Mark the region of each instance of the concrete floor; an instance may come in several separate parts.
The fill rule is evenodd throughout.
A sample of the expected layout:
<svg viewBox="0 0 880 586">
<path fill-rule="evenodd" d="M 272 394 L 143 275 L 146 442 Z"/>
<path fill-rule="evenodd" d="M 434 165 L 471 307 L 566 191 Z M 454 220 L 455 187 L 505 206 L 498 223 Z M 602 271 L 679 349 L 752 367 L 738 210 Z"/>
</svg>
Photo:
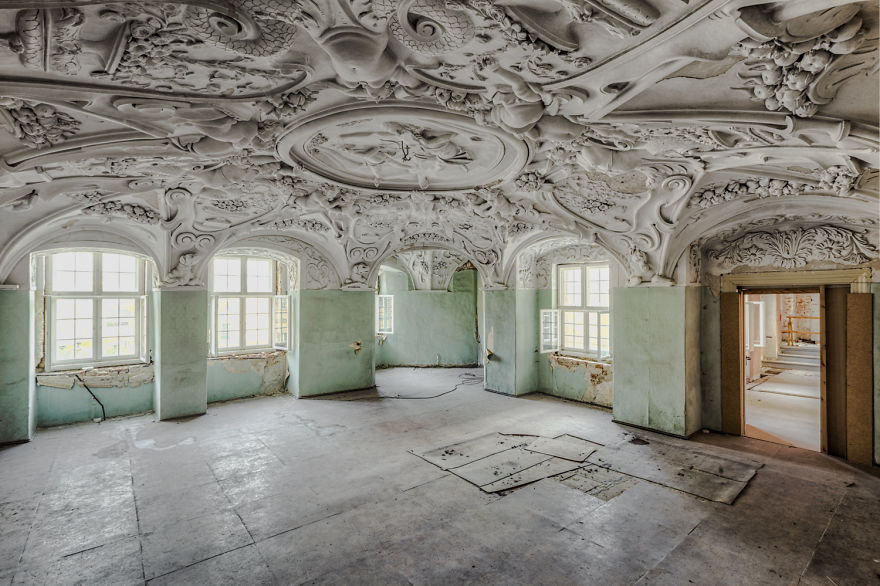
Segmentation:
<svg viewBox="0 0 880 586">
<path fill-rule="evenodd" d="M 766 376 L 767 380 L 746 391 L 745 410 L 746 435 L 750 437 L 815 451 L 821 451 L 821 420 L 820 377 L 819 372 L 792 370 L 784 370 L 779 374 Z"/>
<path fill-rule="evenodd" d="M 606 502 L 550 478 L 504 495 L 490 495 L 407 452 L 430 449 L 493 431 L 551 435 L 569 433 L 603 443 L 620 441 L 634 430 L 612 423 L 609 412 L 541 395 L 513 398 L 487 392 L 474 385 L 462 385 L 454 392 L 428 400 L 389 399 L 363 392 L 359 398 L 297 400 L 285 395 L 211 406 L 207 415 L 189 420 L 159 423 L 140 417 L 40 431 L 32 443 L 0 449 L 0 584 L 299 584 L 795 584 L 874 584 L 880 567 L 880 479 L 822 454 L 744 438 L 701 433 L 696 439 L 718 453 L 745 452 L 765 463 L 733 506 L 710 502 L 640 480 Z M 380 396 L 430 395 L 426 390 L 450 390 L 459 380 L 460 369 L 379 371 Z"/>
</svg>

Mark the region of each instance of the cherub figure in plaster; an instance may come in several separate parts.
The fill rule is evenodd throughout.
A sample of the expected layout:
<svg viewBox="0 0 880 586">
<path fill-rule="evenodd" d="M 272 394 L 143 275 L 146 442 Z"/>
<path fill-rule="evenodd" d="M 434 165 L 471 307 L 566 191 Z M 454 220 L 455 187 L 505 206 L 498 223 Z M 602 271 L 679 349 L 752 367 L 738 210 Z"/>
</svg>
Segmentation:
<svg viewBox="0 0 880 586">
<path fill-rule="evenodd" d="M 162 286 L 203 286 L 204 282 L 196 276 L 197 257 L 193 252 L 181 255 L 176 266 L 168 272 L 161 282 Z"/>
</svg>

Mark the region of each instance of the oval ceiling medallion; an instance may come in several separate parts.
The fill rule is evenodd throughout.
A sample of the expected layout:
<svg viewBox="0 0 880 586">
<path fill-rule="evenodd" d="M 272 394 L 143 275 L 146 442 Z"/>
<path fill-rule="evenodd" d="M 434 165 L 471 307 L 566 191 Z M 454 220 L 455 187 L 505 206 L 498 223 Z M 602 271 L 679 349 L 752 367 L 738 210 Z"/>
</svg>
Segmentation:
<svg viewBox="0 0 880 586">
<path fill-rule="evenodd" d="M 279 155 L 290 164 L 297 164 L 332 181 L 355 187 L 405 191 L 414 190 L 444 191 L 468 189 L 516 176 L 528 161 L 529 149 L 526 143 L 500 130 L 477 125 L 471 118 L 419 105 L 395 102 L 381 105 L 351 105 L 318 113 L 303 120 L 284 135 L 278 145 Z"/>
</svg>

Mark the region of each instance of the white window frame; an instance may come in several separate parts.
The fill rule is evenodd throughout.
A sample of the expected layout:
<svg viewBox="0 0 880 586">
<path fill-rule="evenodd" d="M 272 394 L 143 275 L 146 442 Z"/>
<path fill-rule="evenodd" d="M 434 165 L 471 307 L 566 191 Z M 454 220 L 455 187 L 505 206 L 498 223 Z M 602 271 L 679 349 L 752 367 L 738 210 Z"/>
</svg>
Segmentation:
<svg viewBox="0 0 880 586">
<path fill-rule="evenodd" d="M 146 283 L 147 276 L 145 258 L 127 251 L 103 249 L 93 250 L 72 249 L 45 253 L 45 295 L 46 303 L 45 332 L 45 371 L 76 370 L 88 367 L 117 366 L 148 363 Z M 56 305 L 58 301 L 68 299 L 89 299 L 92 303 L 92 335 L 93 353 L 92 358 L 84 359 L 61 360 L 57 358 L 57 326 Z M 102 352 L 102 300 L 121 298 L 135 298 L 135 353 L 131 355 L 103 357 Z M 70 252 L 92 254 L 92 289 L 88 291 L 54 291 L 54 260 L 55 255 Z M 136 260 L 136 291 L 103 291 L 103 279 L 102 268 L 103 254 L 117 254 L 132 257 Z"/>
<path fill-rule="evenodd" d="M 612 341 L 611 334 L 611 319 L 610 286 L 612 279 L 610 263 L 606 262 L 592 262 L 590 263 L 565 263 L 557 265 L 554 272 L 556 280 L 556 291 L 555 300 L 558 314 L 556 318 L 557 322 L 557 347 L 555 351 L 583 357 L 600 358 L 607 358 L 611 356 Z M 609 277 L 609 302 L 607 306 L 592 306 L 587 304 L 589 299 L 589 268 L 607 268 Z M 563 305 L 564 291 L 561 275 L 566 268 L 579 268 L 581 275 L 581 305 L 575 306 Z M 584 348 L 570 347 L 565 345 L 565 313 L 582 313 L 584 322 Z M 589 333 L 590 321 L 590 314 L 596 314 L 596 325 L 598 330 L 597 343 L 597 350 L 589 349 L 590 339 Z M 603 344 L 601 334 L 601 322 L 603 313 L 608 316 L 608 334 L 607 349 Z M 542 343 L 544 337 L 542 317 Z"/>
<path fill-rule="evenodd" d="M 286 274 L 284 264 L 272 258 L 253 255 L 231 254 L 221 254 L 212 259 L 209 277 L 210 289 L 210 335 L 212 356 L 223 356 L 261 352 L 277 349 L 288 351 L 291 346 L 291 337 L 290 333 L 292 316 L 287 288 L 282 281 Z M 268 344 L 246 345 L 247 317 L 247 299 L 268 299 L 269 333 Z M 218 311 L 220 298 L 239 300 L 239 346 L 219 348 Z M 238 259 L 241 267 L 239 292 L 214 291 L 214 261 L 219 260 Z M 248 292 L 247 287 L 247 268 L 248 260 L 270 261 L 272 267 L 271 290 L 267 292 Z M 281 305 L 285 305 L 287 313 L 287 326 L 282 335 L 278 336 L 275 320 L 276 314 Z"/>
<path fill-rule="evenodd" d="M 376 295 L 376 334 L 390 335 L 394 333 L 394 295 Z M 390 301 L 390 308 L 391 320 L 390 318 L 391 327 L 386 330 L 381 329 L 379 309 L 383 299 L 386 299 Z"/>
</svg>

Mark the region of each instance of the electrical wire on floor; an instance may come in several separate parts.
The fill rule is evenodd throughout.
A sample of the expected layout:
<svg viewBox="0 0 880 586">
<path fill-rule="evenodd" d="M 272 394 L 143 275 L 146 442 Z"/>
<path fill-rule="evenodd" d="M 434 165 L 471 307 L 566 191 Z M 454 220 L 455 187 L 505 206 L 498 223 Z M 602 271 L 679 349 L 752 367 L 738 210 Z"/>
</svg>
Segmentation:
<svg viewBox="0 0 880 586">
<path fill-rule="evenodd" d="M 438 394 L 430 396 L 380 396 L 381 399 L 431 399 L 441 397 L 457 390 L 462 386 L 475 385 L 482 385 L 484 381 L 484 377 L 482 375 L 466 372 L 458 375 L 460 380 L 460 382 L 448 390 Z"/>
<path fill-rule="evenodd" d="M 85 383 L 78 373 L 73 375 L 79 382 L 89 393 L 95 400 L 100 406 L 102 411 L 102 416 L 101 421 L 106 420 L 106 413 L 105 408 L 103 404 L 97 397 L 89 387 Z"/>
</svg>

